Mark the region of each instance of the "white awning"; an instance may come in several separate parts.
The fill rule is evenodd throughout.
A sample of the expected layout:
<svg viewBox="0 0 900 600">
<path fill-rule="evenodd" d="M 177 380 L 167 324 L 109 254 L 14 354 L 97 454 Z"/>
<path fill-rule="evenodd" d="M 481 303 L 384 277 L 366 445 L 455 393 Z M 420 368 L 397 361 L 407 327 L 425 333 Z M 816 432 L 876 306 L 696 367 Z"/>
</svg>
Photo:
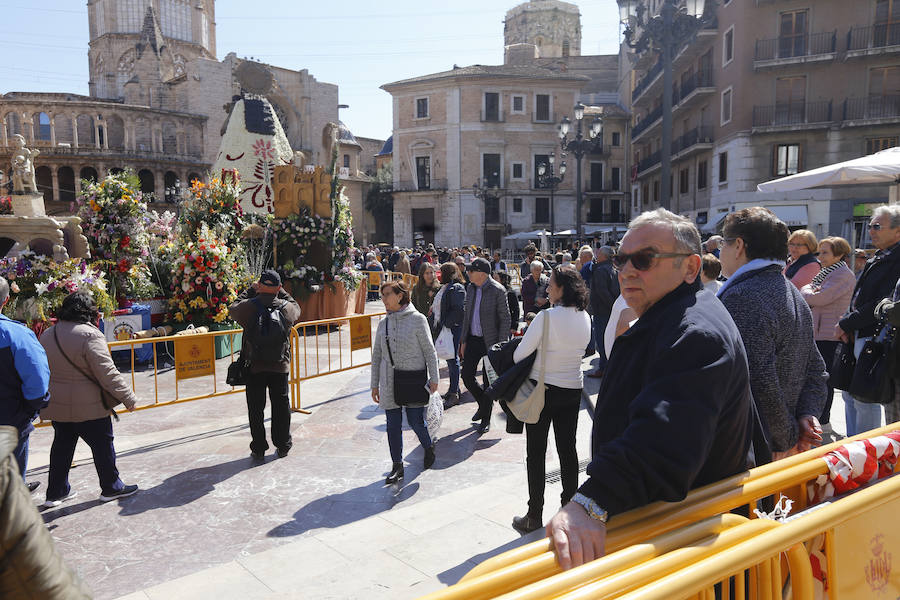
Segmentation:
<svg viewBox="0 0 900 600">
<path fill-rule="evenodd" d="M 725 212 L 717 215 L 699 228 L 700 233 L 707 233 L 714 234 L 718 230 L 719 226 L 724 219 L 729 213 Z"/>
<path fill-rule="evenodd" d="M 767 206 L 780 220 L 790 227 L 804 226 L 808 225 L 808 211 L 806 205 L 784 205 L 780 206 Z"/>
</svg>

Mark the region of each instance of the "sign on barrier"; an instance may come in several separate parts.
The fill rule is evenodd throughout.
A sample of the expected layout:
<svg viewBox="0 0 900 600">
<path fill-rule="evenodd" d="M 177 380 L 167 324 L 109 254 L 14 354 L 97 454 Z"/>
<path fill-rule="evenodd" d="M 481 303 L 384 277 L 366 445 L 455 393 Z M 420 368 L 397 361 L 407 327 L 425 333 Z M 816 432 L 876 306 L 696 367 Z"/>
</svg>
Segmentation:
<svg viewBox="0 0 900 600">
<path fill-rule="evenodd" d="M 350 318 L 350 352 L 371 347 L 372 343 L 371 328 L 371 317 L 369 316 Z"/>
<path fill-rule="evenodd" d="M 885 525 L 896 520 L 896 503 L 888 503 L 859 518 L 835 526 L 833 546 L 835 554 L 833 563 L 837 572 L 828 574 L 838 598 L 869 597 L 895 598 L 900 590 L 900 570 L 893 560 L 893 556 L 900 547 L 900 532 Z"/>
<path fill-rule="evenodd" d="M 175 367 L 177 380 L 193 378 L 215 374 L 215 359 L 214 340 L 213 336 L 196 337 L 192 336 L 185 336 L 174 341 L 175 351 Z"/>
</svg>

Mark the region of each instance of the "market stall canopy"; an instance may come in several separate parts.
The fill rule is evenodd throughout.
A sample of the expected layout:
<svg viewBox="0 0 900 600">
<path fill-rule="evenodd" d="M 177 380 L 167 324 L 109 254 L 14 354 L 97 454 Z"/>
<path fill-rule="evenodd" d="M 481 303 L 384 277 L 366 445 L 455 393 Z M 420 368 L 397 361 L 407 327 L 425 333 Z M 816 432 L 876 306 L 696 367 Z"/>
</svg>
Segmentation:
<svg viewBox="0 0 900 600">
<path fill-rule="evenodd" d="M 552 235 L 557 236 L 572 236 L 576 235 L 576 231 L 573 229 L 566 229 L 568 230 L 564 230 L 553 233 Z"/>
<path fill-rule="evenodd" d="M 509 240 L 512 239 L 530 239 L 545 236 L 549 236 L 552 234 L 548 231 L 544 230 L 536 230 L 532 231 L 526 232 L 521 232 L 509 235 L 503 238 Z"/>
<path fill-rule="evenodd" d="M 900 184 L 900 147 L 894 147 L 863 157 L 818 168 L 760 184 L 756 188 L 761 192 L 784 192 L 819 187 L 825 187 L 845 185 L 878 184 Z"/>
</svg>

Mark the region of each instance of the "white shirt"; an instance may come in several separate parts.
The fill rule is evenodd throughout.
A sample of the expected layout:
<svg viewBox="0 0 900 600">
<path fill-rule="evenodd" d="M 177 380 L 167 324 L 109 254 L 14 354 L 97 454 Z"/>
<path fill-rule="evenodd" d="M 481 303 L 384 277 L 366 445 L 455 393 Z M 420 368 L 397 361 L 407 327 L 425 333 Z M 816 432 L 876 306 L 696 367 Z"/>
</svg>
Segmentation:
<svg viewBox="0 0 900 600">
<path fill-rule="evenodd" d="M 579 389 L 583 387 L 581 363 L 585 348 L 590 340 L 590 318 L 586 311 L 580 311 L 572 307 L 557 306 L 550 309 L 538 312 L 534 320 L 528 328 L 513 357 L 518 363 L 537 349 L 536 359 L 530 375 L 535 381 L 539 379 L 543 348 L 539 348 L 542 340 L 544 321 L 548 319 L 549 330 L 544 383 L 564 388 Z"/>
<path fill-rule="evenodd" d="M 619 295 L 613 304 L 608 322 L 604 334 L 604 345 L 606 357 L 609 358 L 616 336 L 616 331 L 619 319 L 621 314 L 628 306 L 623 296 Z"/>
</svg>

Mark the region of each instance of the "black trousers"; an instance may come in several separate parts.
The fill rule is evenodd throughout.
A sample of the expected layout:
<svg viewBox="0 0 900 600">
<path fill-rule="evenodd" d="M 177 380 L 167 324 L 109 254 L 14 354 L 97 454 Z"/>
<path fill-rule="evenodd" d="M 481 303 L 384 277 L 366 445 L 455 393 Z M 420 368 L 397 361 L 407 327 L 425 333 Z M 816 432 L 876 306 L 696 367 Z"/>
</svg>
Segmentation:
<svg viewBox="0 0 900 600">
<path fill-rule="evenodd" d="M 576 431 L 581 400 L 581 389 L 563 388 L 546 385 L 545 405 L 537 424 L 526 424 L 526 463 L 529 494 L 528 507 L 528 514 L 542 521 L 542 515 L 544 502 L 546 453 L 550 426 L 553 425 L 556 447 L 560 462 L 561 479 L 563 490 L 561 496 L 561 504 L 566 504 L 578 489 L 578 460 L 576 448 Z"/>
<path fill-rule="evenodd" d="M 70 490 L 68 477 L 78 440 L 82 439 L 87 443 L 91 450 L 102 493 L 107 494 L 114 493 L 124 488 L 124 484 L 120 479 L 116 464 L 112 419 L 108 416 L 100 419 L 80 422 L 52 422 L 54 434 L 50 455 L 50 463 L 46 498 L 52 501 L 66 496 Z"/>
<path fill-rule="evenodd" d="M 816 345 L 825 362 L 827 370 L 831 370 L 835 352 L 840 342 L 833 340 L 816 340 Z M 819 417 L 820 423 L 824 425 L 830 422 L 830 413 L 833 401 L 834 392 L 834 388 L 830 383 L 830 378 L 829 376 L 827 391 L 827 399 L 822 413 Z"/>
<path fill-rule="evenodd" d="M 482 424 L 490 423 L 492 409 L 492 402 L 486 395 L 483 389 L 476 379 L 476 374 L 480 360 L 488 353 L 483 337 L 469 335 L 465 341 L 465 351 L 461 373 L 461 377 L 465 385 L 478 404 Z"/>
<path fill-rule="evenodd" d="M 252 452 L 265 452 L 269 447 L 266 438 L 264 423 L 264 410 L 266 402 L 266 392 L 268 389 L 271 405 L 271 436 L 273 444 L 276 448 L 284 450 L 290 449 L 292 445 L 290 430 L 290 420 L 291 414 L 288 393 L 288 373 L 263 372 L 251 374 L 246 385 L 246 392 L 250 430 L 252 438 L 250 448 Z"/>
</svg>

